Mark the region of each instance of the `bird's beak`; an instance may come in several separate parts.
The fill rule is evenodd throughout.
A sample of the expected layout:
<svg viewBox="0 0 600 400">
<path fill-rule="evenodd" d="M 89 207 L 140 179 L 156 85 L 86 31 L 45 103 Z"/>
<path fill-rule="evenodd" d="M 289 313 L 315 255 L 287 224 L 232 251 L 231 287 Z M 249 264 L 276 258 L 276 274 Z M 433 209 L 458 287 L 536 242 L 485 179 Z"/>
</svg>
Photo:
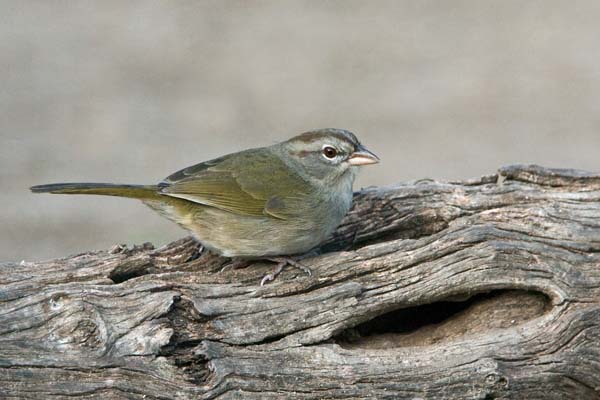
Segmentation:
<svg viewBox="0 0 600 400">
<path fill-rule="evenodd" d="M 359 166 L 373 164 L 377 163 L 381 160 L 376 155 L 361 145 L 348 159 L 349 164 L 355 166 Z"/>
</svg>

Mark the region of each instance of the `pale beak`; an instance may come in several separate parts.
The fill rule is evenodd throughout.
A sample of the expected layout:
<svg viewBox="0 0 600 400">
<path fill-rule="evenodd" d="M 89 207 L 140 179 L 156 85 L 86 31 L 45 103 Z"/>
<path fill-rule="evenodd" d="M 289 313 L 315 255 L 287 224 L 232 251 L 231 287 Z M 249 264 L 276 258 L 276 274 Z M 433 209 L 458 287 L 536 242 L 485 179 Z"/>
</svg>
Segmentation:
<svg viewBox="0 0 600 400">
<path fill-rule="evenodd" d="M 380 160 L 376 155 L 364 147 L 360 146 L 357 151 L 354 152 L 348 159 L 349 164 L 355 166 L 359 166 L 373 164 L 378 163 Z"/>
</svg>

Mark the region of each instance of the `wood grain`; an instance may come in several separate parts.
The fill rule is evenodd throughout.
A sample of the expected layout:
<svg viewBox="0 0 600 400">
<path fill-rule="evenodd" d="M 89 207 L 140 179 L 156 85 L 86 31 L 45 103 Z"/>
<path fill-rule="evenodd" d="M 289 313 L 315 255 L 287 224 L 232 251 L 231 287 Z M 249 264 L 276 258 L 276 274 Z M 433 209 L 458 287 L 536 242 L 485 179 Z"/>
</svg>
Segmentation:
<svg viewBox="0 0 600 400">
<path fill-rule="evenodd" d="M 221 269 L 232 261 L 204 251 L 189 237 L 155 250 L 149 243 L 129 250 L 123 246 L 44 262 L 0 263 L 0 399 L 28 398 L 267 399 L 377 398 L 382 399 L 499 399 L 503 398 L 600 399 L 600 176 L 580 171 L 548 169 L 536 166 L 510 166 L 483 178 L 459 182 L 421 181 L 381 188 L 367 188 L 356 194 L 353 208 L 333 237 L 321 247 L 322 254 L 302 261 L 314 271 L 311 277 L 291 268 L 273 282 L 261 287 L 258 282 L 274 265 L 260 260 L 243 269 Z"/>
</svg>

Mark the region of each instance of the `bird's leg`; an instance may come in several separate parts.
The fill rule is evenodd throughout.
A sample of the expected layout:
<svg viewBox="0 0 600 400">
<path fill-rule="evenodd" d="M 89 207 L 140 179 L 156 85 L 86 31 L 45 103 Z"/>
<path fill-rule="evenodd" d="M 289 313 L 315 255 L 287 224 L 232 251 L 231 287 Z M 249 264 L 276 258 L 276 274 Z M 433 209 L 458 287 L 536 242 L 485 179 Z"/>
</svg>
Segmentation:
<svg viewBox="0 0 600 400">
<path fill-rule="evenodd" d="M 311 269 L 305 266 L 300 263 L 295 259 L 287 257 L 274 257 L 265 259 L 277 263 L 276 267 L 271 273 L 264 276 L 261 281 L 261 286 L 270 281 L 273 281 L 282 271 L 286 266 L 290 265 L 300 269 L 305 272 L 310 276 L 312 275 Z"/>
</svg>

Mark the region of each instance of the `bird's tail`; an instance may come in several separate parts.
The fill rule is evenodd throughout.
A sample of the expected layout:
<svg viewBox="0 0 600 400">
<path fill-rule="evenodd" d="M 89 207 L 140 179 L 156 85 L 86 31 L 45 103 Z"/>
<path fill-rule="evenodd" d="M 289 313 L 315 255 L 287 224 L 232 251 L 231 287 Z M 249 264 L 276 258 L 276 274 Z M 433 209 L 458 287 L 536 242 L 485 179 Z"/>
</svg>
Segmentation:
<svg viewBox="0 0 600 400">
<path fill-rule="evenodd" d="M 35 193 L 71 194 L 82 194 L 101 195 L 125 197 L 146 200 L 164 199 L 164 197 L 159 194 L 157 186 L 151 185 L 133 185 L 121 184 L 99 183 L 57 183 L 34 186 L 29 189 Z"/>
</svg>

